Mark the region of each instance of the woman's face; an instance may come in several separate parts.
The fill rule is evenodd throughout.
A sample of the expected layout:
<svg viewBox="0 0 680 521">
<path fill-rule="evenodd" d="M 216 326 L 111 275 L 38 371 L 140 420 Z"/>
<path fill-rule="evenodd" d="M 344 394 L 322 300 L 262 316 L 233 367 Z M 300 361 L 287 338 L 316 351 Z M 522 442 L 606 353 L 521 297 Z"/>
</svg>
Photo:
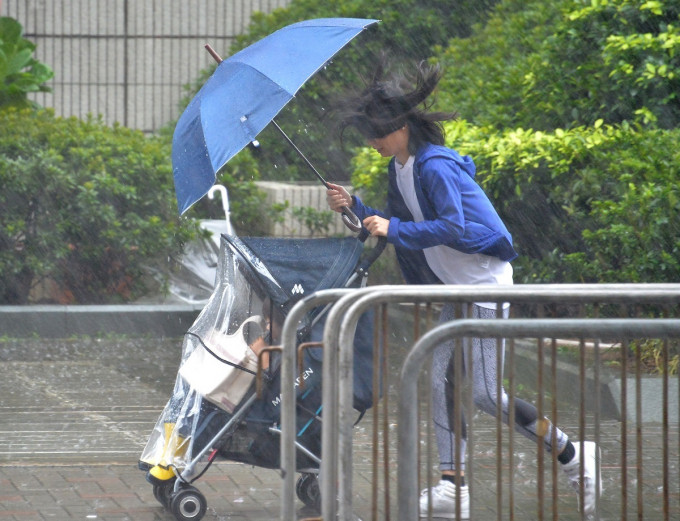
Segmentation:
<svg viewBox="0 0 680 521">
<path fill-rule="evenodd" d="M 367 140 L 368 144 L 384 157 L 389 157 L 396 156 L 399 161 L 403 164 L 409 157 L 408 146 L 408 142 L 409 136 L 408 127 L 405 126 L 383 137 L 377 138 L 371 138 Z"/>
</svg>

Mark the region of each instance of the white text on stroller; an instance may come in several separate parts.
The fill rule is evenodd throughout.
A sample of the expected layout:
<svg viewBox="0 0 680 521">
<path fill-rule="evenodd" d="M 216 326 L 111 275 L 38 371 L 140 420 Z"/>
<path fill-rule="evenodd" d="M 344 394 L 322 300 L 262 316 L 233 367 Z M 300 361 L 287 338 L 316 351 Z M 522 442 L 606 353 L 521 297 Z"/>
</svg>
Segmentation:
<svg viewBox="0 0 680 521">
<path fill-rule="evenodd" d="M 297 388 L 300 384 L 301 381 L 306 380 L 313 374 L 312 368 L 309 368 L 303 371 L 302 375 L 297 377 L 295 381 L 294 387 Z M 276 399 L 272 400 L 272 405 L 276 407 L 280 404 L 281 400 L 281 394 Z"/>
</svg>

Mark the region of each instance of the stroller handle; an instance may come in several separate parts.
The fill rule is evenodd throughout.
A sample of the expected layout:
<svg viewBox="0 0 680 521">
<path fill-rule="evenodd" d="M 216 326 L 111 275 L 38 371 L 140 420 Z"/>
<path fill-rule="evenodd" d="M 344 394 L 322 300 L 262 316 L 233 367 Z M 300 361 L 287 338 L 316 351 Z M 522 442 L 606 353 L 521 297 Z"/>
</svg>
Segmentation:
<svg viewBox="0 0 680 521">
<path fill-rule="evenodd" d="M 363 272 L 367 271 L 370 266 L 374 263 L 384 250 L 387 244 L 387 238 L 383 236 L 380 236 L 375 247 L 371 249 L 359 266 L 358 271 Z"/>
</svg>

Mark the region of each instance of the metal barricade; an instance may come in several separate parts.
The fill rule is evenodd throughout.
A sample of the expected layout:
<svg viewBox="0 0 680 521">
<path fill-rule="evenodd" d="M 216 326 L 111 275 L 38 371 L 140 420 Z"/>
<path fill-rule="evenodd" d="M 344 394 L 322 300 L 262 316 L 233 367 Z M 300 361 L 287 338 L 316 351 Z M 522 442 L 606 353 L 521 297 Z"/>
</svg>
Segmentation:
<svg viewBox="0 0 680 521">
<path fill-rule="evenodd" d="M 680 319 L 514 319 L 510 320 L 463 320 L 441 325 L 424 335 L 409 353 L 402 370 L 399 393 L 398 454 L 398 481 L 399 521 L 415 520 L 419 516 L 417 475 L 411 471 L 418 466 L 417 444 L 419 440 L 417 415 L 413 407 L 413 397 L 418 395 L 418 376 L 427 355 L 445 340 L 470 336 L 479 337 L 502 337 L 507 338 L 530 337 L 539 338 L 556 335 L 581 338 L 670 338 L 680 338 Z M 502 519 L 501 513 L 502 505 L 498 504 L 497 519 Z M 642 519 L 642 512 L 638 511 L 638 518 Z"/>
<path fill-rule="evenodd" d="M 352 413 L 353 336 L 360 316 L 370 308 L 398 303 L 432 304 L 450 302 L 461 306 L 477 301 L 509 302 L 513 305 L 568 303 L 584 306 L 616 304 L 635 306 L 654 305 L 677 306 L 680 301 L 680 285 L 668 284 L 603 284 L 599 285 L 520 285 L 507 287 L 493 286 L 378 286 L 355 290 L 332 290 L 314 295 L 298 303 L 284 326 L 284 372 L 282 376 L 282 389 L 283 415 L 282 462 L 283 478 L 281 519 L 294 519 L 294 410 L 292 382 L 295 378 L 294 349 L 287 347 L 294 344 L 297 324 L 306 311 L 319 305 L 332 304 L 326 323 L 323 341 L 324 345 L 323 390 L 324 416 L 322 442 L 323 460 L 321 472 L 322 519 L 353 519 L 352 460 L 353 424 L 356 416 Z M 410 515 L 413 520 L 412 505 L 402 508 L 401 502 L 415 500 L 402 494 L 399 489 L 399 516 Z M 390 518 L 389 506 L 383 514 L 385 520 Z M 401 426 L 402 419 L 398 416 L 396 422 Z M 401 464 L 401 452 L 397 457 Z M 373 519 L 377 519 L 374 508 Z"/>
<path fill-rule="evenodd" d="M 343 296 L 349 294 L 352 290 L 337 289 L 320 291 L 299 301 L 288 314 L 282 330 L 281 397 L 281 465 L 282 485 L 280 519 L 288 521 L 295 519 L 295 473 L 296 469 L 295 458 L 295 391 L 297 330 L 306 313 L 319 306 L 325 306 L 333 303 Z M 334 380 L 336 375 L 332 372 L 337 365 L 335 361 L 336 353 L 324 348 L 322 378 L 324 382 L 330 382 Z M 323 385 L 323 402 L 336 402 L 335 397 L 326 395 L 336 390 L 334 385 Z M 328 423 L 324 420 L 323 435 L 329 435 Z"/>
</svg>

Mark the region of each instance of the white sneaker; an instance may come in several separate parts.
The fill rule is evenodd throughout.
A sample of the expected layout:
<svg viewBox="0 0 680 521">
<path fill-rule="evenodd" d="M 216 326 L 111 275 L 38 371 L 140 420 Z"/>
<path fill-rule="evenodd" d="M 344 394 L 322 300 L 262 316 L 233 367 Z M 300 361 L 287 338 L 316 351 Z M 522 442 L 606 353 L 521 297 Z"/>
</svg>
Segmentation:
<svg viewBox="0 0 680 521">
<path fill-rule="evenodd" d="M 445 480 L 441 480 L 438 484 L 431 488 L 432 504 L 431 514 L 433 518 L 439 518 L 456 519 L 456 485 L 449 481 Z M 470 518 L 470 502 L 468 486 L 460 486 L 460 506 L 461 520 L 465 520 Z M 428 489 L 424 489 L 421 493 L 419 502 L 420 506 L 420 518 L 427 518 L 429 514 L 429 498 Z"/>
<path fill-rule="evenodd" d="M 580 489 L 581 469 L 580 442 L 572 442 L 576 451 L 572 461 L 562 466 L 569 479 L 572 486 L 579 495 L 579 505 L 585 515 L 590 516 L 595 513 L 597 500 L 600 496 L 602 492 L 602 484 L 599 464 L 601 457 L 601 451 L 594 442 L 584 442 L 583 447 L 583 498 L 580 497 Z"/>
</svg>

